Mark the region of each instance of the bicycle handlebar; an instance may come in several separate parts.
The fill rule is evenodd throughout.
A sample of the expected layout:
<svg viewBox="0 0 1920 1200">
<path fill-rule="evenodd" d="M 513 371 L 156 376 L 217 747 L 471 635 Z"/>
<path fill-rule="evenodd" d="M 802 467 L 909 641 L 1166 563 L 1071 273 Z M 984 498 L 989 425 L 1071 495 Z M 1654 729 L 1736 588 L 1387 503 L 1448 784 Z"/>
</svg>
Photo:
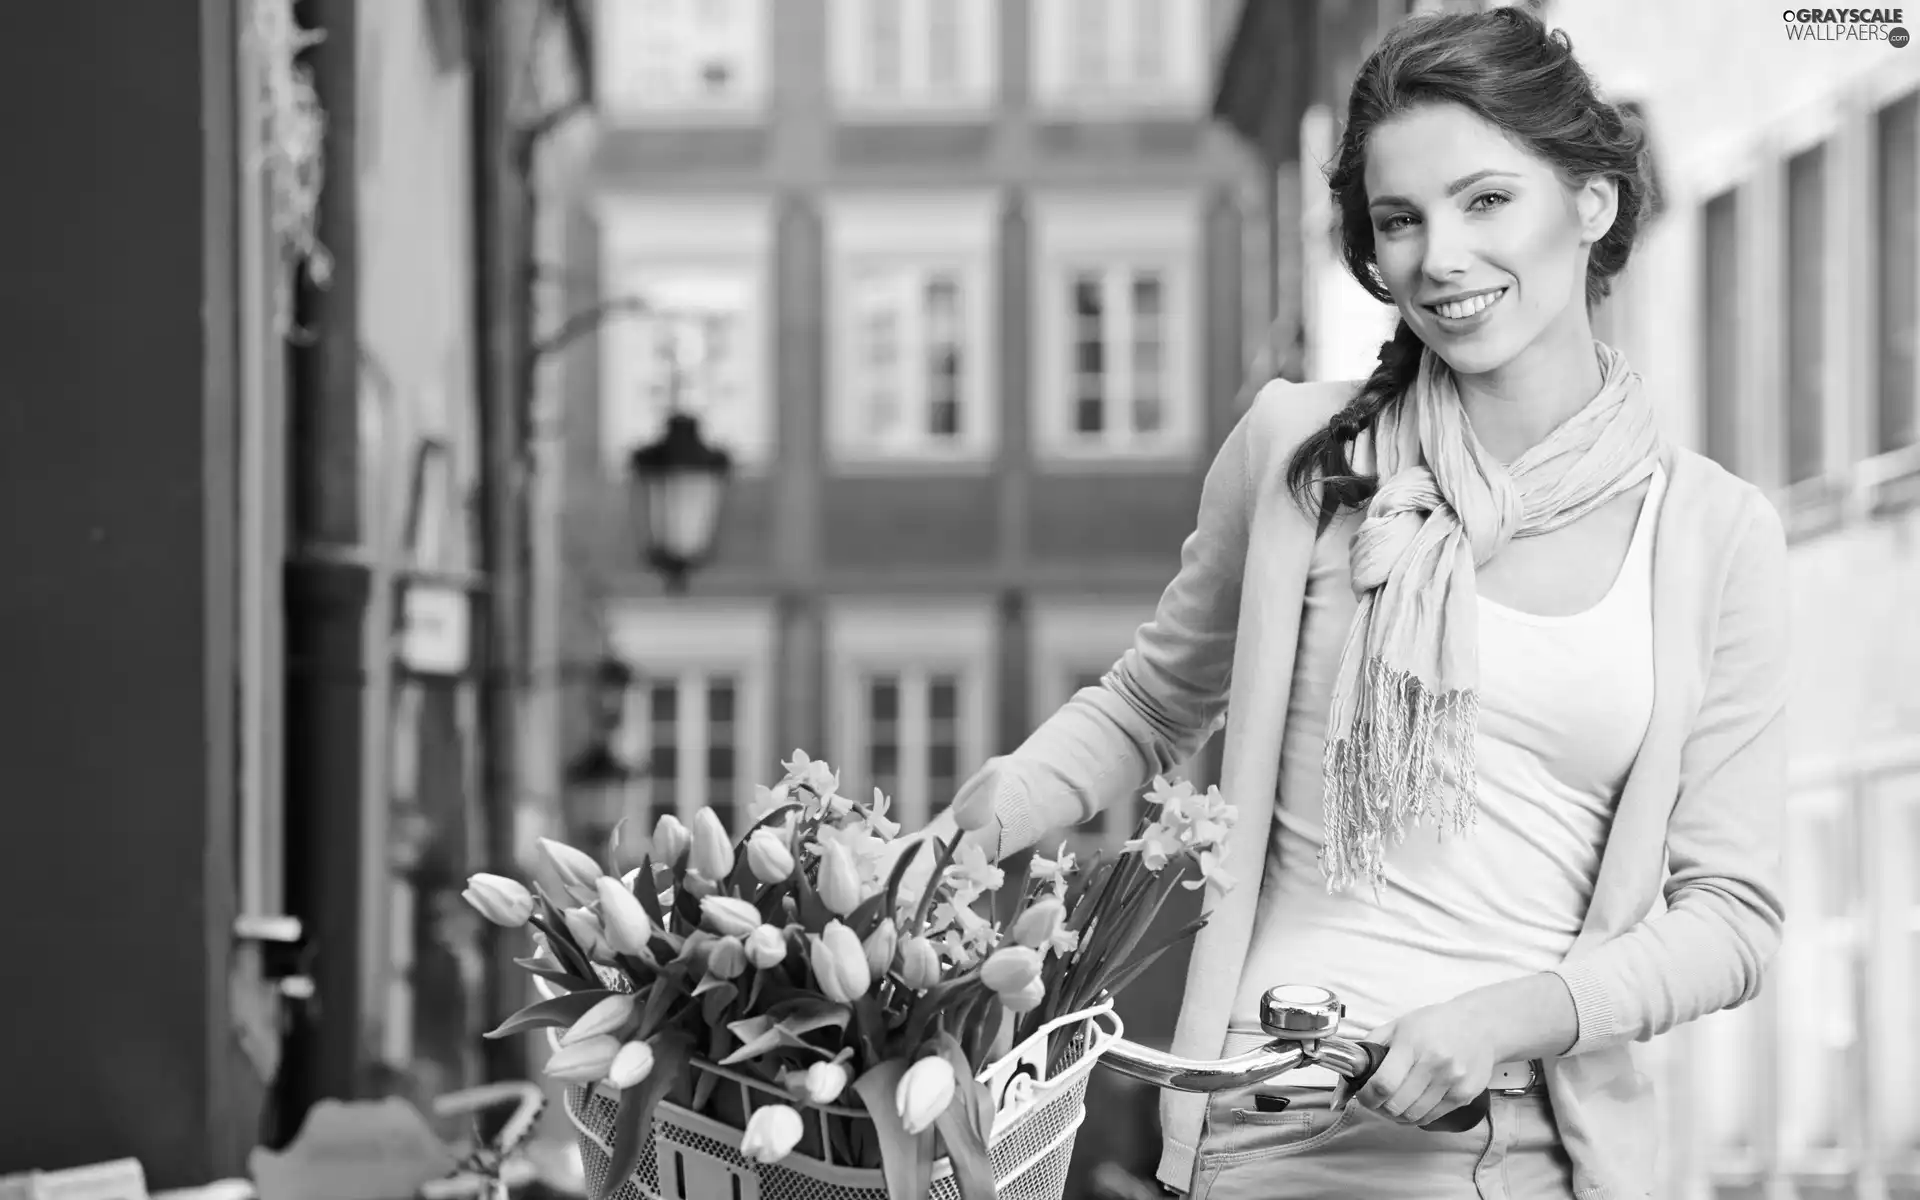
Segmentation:
<svg viewBox="0 0 1920 1200">
<path fill-rule="evenodd" d="M 1344 1005 L 1328 990 L 1304 985 L 1283 985 L 1269 990 L 1262 999 L 1262 1027 L 1273 1039 L 1262 1047 L 1224 1060 L 1199 1060 L 1179 1057 L 1121 1038 L 1103 1053 L 1099 1064 L 1162 1089 L 1211 1093 L 1251 1087 L 1306 1065 L 1326 1066 L 1347 1081 L 1335 1106 L 1340 1107 L 1369 1080 L 1385 1058 L 1387 1047 L 1340 1037 L 1333 1032 L 1345 1014 Z M 1475 1100 L 1420 1127 L 1433 1132 L 1460 1132 L 1474 1128 L 1489 1115 L 1491 1093 L 1483 1091 Z"/>
</svg>

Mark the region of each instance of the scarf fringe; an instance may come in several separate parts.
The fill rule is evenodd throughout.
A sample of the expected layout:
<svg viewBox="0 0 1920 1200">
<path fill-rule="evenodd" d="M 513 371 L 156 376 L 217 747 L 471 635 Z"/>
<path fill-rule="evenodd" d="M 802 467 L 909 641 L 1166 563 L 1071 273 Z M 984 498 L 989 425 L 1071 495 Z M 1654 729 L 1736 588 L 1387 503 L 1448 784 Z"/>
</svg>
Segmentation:
<svg viewBox="0 0 1920 1200">
<path fill-rule="evenodd" d="M 1473 826 L 1477 813 L 1475 738 L 1479 707 L 1477 693 L 1462 689 L 1436 693 L 1411 673 L 1391 667 L 1378 655 L 1368 657 L 1358 698 L 1362 701 L 1347 736 L 1327 742 L 1323 763 L 1325 844 L 1319 859 L 1330 892 L 1344 890 L 1361 878 L 1371 883 L 1377 893 L 1384 879 L 1387 836 L 1402 843 L 1411 824 L 1430 823 L 1444 834 L 1465 832 Z"/>
</svg>

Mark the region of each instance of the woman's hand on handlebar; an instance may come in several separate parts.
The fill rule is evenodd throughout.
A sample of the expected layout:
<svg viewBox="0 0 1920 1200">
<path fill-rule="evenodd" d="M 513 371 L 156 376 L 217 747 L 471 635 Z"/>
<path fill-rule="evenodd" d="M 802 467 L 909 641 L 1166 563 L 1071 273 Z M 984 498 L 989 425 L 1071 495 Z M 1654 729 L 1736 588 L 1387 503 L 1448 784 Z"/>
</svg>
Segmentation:
<svg viewBox="0 0 1920 1200">
<path fill-rule="evenodd" d="M 1472 1012 L 1452 1001 L 1417 1009 L 1372 1031 L 1364 1040 L 1387 1047 L 1385 1059 L 1354 1097 L 1360 1103 L 1396 1121 L 1418 1127 L 1476 1100 L 1486 1089 L 1500 1060 L 1494 1039 Z"/>
</svg>

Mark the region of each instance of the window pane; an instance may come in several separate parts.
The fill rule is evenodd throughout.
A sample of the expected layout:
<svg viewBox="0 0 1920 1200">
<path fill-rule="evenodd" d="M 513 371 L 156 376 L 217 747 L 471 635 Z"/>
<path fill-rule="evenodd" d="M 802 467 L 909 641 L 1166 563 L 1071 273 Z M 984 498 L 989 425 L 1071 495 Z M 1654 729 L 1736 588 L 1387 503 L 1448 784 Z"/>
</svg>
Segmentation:
<svg viewBox="0 0 1920 1200">
<path fill-rule="evenodd" d="M 677 795 L 678 759 L 679 742 L 677 712 L 678 682 L 669 680 L 650 684 L 648 688 L 648 744 L 650 748 L 649 768 L 654 784 L 653 794 L 657 805 L 665 809 L 672 806 Z"/>
<path fill-rule="evenodd" d="M 738 729 L 736 719 L 737 682 L 731 677 L 715 676 L 709 679 L 707 686 L 707 735 L 706 792 L 707 804 L 728 830 L 736 829 L 738 781 Z"/>
<path fill-rule="evenodd" d="M 1874 256 L 1878 393 L 1875 451 L 1884 452 L 1912 445 L 1916 439 L 1916 394 L 1920 392 L 1916 347 L 1920 336 L 1920 226 L 1920 93 L 1884 108 L 1876 118 L 1876 252 Z"/>
<path fill-rule="evenodd" d="M 925 293 L 927 336 L 928 403 L 927 432 L 937 438 L 955 438 L 961 433 L 961 387 L 962 339 L 958 282 L 950 276 L 934 275 L 927 283 Z"/>
<path fill-rule="evenodd" d="M 861 784 L 862 793 L 868 787 L 878 787 L 890 797 L 898 793 L 901 751 L 900 738 L 900 683 L 896 675 L 868 676 L 865 687 L 867 707 L 866 720 L 868 759 L 866 764 L 869 778 Z"/>
<path fill-rule="evenodd" d="M 1822 473 L 1822 397 L 1824 293 L 1825 155 L 1821 146 L 1792 157 L 1788 165 L 1787 212 L 1786 310 L 1785 314 L 1787 463 L 1789 483 L 1814 477 Z"/>
<path fill-rule="evenodd" d="M 1704 352 L 1702 356 L 1704 412 L 1704 448 L 1707 455 L 1730 470 L 1737 471 L 1738 387 L 1740 380 L 1738 349 L 1738 309 L 1740 274 L 1738 268 L 1737 194 L 1730 191 L 1710 200 L 1705 207 L 1702 246 L 1702 315 Z"/>
<path fill-rule="evenodd" d="M 1133 0 L 1133 43 L 1131 59 L 1133 77 L 1129 82 L 1139 85 L 1159 84 L 1167 77 L 1167 52 L 1171 31 L 1168 25 L 1167 0 Z"/>
<path fill-rule="evenodd" d="M 959 6 L 963 0 L 927 0 L 927 45 L 928 87 L 933 92 L 947 92 L 957 89 L 961 81 L 962 42 L 965 35 L 960 23 Z"/>
<path fill-rule="evenodd" d="M 866 5 L 869 81 L 875 91 L 898 92 L 902 83 L 903 31 L 899 0 L 869 0 Z"/>
<path fill-rule="evenodd" d="M 959 679 L 953 674 L 937 674 L 928 679 L 928 795 L 932 806 L 939 808 L 951 800 L 959 784 Z"/>
<path fill-rule="evenodd" d="M 1083 434 L 1100 434 L 1105 426 L 1105 360 L 1103 280 L 1098 273 L 1079 273 L 1073 280 L 1073 364 L 1074 430 Z"/>
<path fill-rule="evenodd" d="M 1109 82 L 1112 42 L 1115 27 L 1111 19 L 1114 0 L 1076 0 L 1072 7 L 1068 28 L 1069 78 L 1074 85 L 1086 88 L 1099 88 Z"/>
<path fill-rule="evenodd" d="M 1133 429 L 1136 433 L 1151 434 L 1160 431 L 1164 418 L 1166 374 L 1165 369 L 1166 318 L 1162 280 L 1157 272 L 1141 271 L 1134 276 L 1132 287 L 1132 376 L 1133 388 L 1132 405 Z"/>
<path fill-rule="evenodd" d="M 902 423 L 904 403 L 899 391 L 902 329 L 902 315 L 897 306 L 899 278 L 892 273 L 869 272 L 855 278 L 856 310 L 860 315 L 856 349 L 857 373 L 865 410 L 867 433 L 882 438 L 895 432 Z"/>
</svg>

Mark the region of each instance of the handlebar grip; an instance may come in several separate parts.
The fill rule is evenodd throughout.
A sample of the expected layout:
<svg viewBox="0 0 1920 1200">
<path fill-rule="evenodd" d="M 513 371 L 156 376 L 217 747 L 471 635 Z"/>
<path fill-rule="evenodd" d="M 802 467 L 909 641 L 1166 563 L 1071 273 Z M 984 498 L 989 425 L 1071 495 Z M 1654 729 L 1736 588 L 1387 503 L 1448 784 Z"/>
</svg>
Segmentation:
<svg viewBox="0 0 1920 1200">
<path fill-rule="evenodd" d="M 1424 1130 L 1432 1132 L 1463 1132 L 1473 1129 L 1488 1117 L 1490 1110 L 1490 1094 L 1484 1091 L 1468 1103 L 1421 1126 Z M 1387 1054 L 1387 1047 L 1368 1042 L 1359 1042 L 1360 1046 L 1367 1056 L 1368 1064 L 1364 1070 L 1351 1078 L 1348 1094 L 1357 1093 L 1379 1068 Z"/>
</svg>

